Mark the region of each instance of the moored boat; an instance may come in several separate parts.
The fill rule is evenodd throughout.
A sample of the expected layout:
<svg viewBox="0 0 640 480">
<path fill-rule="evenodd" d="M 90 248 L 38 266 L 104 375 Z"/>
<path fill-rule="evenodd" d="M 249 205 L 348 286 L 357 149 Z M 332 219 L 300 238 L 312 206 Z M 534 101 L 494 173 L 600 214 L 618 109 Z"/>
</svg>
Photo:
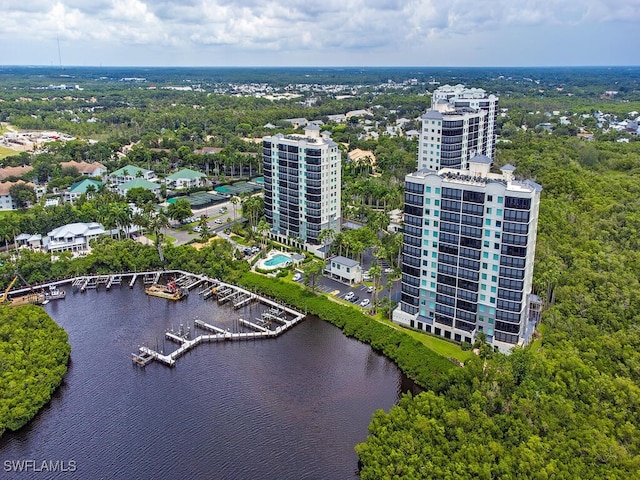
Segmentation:
<svg viewBox="0 0 640 480">
<path fill-rule="evenodd" d="M 171 300 L 179 300 L 183 298 L 185 294 L 183 289 L 179 287 L 172 281 L 165 285 L 158 284 L 154 284 L 144 289 L 147 295 L 154 296 Z"/>
<path fill-rule="evenodd" d="M 49 291 L 45 292 L 45 300 L 47 303 L 51 300 L 56 300 L 63 299 L 67 296 L 66 295 L 65 291 L 59 289 L 55 286 L 49 286 Z"/>
</svg>

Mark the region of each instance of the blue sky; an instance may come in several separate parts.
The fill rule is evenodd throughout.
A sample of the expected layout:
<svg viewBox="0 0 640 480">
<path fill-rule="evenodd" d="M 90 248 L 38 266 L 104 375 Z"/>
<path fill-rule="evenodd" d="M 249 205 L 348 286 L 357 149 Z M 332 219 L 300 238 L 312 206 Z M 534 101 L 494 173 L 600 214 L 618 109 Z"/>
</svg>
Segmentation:
<svg viewBox="0 0 640 480">
<path fill-rule="evenodd" d="M 0 0 L 3 19 L 0 23 L 0 65 L 52 65 L 233 66 L 508 66 L 640 65 L 640 50 L 636 47 L 640 22 L 640 0 L 253 0 Z"/>
</svg>

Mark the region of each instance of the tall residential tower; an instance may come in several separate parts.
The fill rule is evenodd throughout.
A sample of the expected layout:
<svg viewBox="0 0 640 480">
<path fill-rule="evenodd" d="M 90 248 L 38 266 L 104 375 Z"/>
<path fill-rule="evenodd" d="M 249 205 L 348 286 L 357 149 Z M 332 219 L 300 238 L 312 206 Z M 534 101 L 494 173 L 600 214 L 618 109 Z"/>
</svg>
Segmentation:
<svg viewBox="0 0 640 480">
<path fill-rule="evenodd" d="M 478 332 L 483 332 L 488 343 L 506 351 L 515 345 L 527 343 L 532 332 L 530 305 L 535 298 L 531 293 L 539 205 L 541 186 L 530 180 L 514 180 L 514 167 L 507 165 L 501 168 L 501 174 L 490 173 L 491 159 L 482 154 L 469 159 L 468 169 L 421 170 L 405 177 L 405 204 L 401 302 L 392 316 L 395 322 L 458 341 L 473 342 Z"/>
<path fill-rule="evenodd" d="M 420 135 L 418 155 L 418 169 L 438 170 L 444 168 L 467 169 L 469 159 L 477 155 L 484 155 L 493 159 L 495 152 L 495 124 L 497 116 L 498 97 L 491 95 L 487 96 L 484 90 L 473 88 L 468 89 L 461 85 L 452 86 L 444 85 L 433 92 L 431 109 L 422 116 L 422 129 Z"/>
<path fill-rule="evenodd" d="M 315 125 L 310 125 L 305 128 L 304 135 L 287 135 L 279 134 L 263 138 L 263 161 L 265 196 L 265 215 L 273 233 L 282 237 L 295 237 L 306 243 L 317 244 L 320 232 L 325 229 L 340 230 L 341 208 L 341 153 L 336 143 L 327 135 L 320 135 L 320 129 Z"/>
</svg>

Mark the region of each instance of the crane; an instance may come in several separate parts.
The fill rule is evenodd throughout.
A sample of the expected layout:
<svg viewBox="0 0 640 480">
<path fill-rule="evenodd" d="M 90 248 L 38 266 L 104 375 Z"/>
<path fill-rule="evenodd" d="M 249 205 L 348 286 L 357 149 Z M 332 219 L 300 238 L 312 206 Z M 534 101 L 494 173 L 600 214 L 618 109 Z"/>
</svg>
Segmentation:
<svg viewBox="0 0 640 480">
<path fill-rule="evenodd" d="M 6 300 L 8 296 L 8 294 L 10 290 L 18 279 L 18 275 L 16 275 L 10 283 L 9 285 L 4 292 L 1 298 L 0 299 L 0 304 L 4 303 Z"/>
</svg>

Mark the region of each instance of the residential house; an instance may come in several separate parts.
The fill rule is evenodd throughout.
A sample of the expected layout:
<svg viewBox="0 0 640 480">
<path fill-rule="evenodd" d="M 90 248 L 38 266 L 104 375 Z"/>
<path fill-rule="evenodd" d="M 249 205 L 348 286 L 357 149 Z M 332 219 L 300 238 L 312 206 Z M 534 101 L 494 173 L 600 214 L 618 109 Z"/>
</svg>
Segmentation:
<svg viewBox="0 0 640 480">
<path fill-rule="evenodd" d="M 66 251 L 79 252 L 85 252 L 89 250 L 89 241 L 107 233 L 102 224 L 96 222 L 86 223 L 82 223 L 78 222 L 61 226 L 49 232 L 43 241 L 43 248 L 50 253 Z"/>
<path fill-rule="evenodd" d="M 0 183 L 0 211 L 5 210 L 15 210 L 18 208 L 15 202 L 10 193 L 11 187 L 18 184 L 25 184 L 35 189 L 34 184 L 25 182 L 21 180 L 14 182 L 4 182 Z"/>
<path fill-rule="evenodd" d="M 87 190 L 92 190 L 96 193 L 103 185 L 103 183 L 99 181 L 91 179 L 84 179 L 77 182 L 70 186 L 68 190 L 64 194 L 65 201 L 73 203 L 82 195 L 87 193 Z"/>
<path fill-rule="evenodd" d="M 357 148 L 347 153 L 347 155 L 349 160 L 355 164 L 361 164 L 365 163 L 369 165 L 374 169 L 376 165 L 376 159 L 375 154 L 371 151 Z"/>
<path fill-rule="evenodd" d="M 199 187 L 205 184 L 206 180 L 206 175 L 200 172 L 185 168 L 184 168 L 169 176 L 165 179 L 168 188 L 180 189 L 185 188 Z"/>
<path fill-rule="evenodd" d="M 206 146 L 199 149 L 194 150 L 193 154 L 206 155 L 217 154 L 221 152 L 223 148 L 219 147 L 214 147 Z"/>
<path fill-rule="evenodd" d="M 161 185 L 157 183 L 148 180 L 144 178 L 135 178 L 124 183 L 118 185 L 117 190 L 121 195 L 126 195 L 127 191 L 134 188 L 141 188 L 152 191 L 156 196 L 159 196 L 161 191 Z"/>
<path fill-rule="evenodd" d="M 101 178 L 107 172 L 107 168 L 99 162 L 93 162 L 91 163 L 83 161 L 82 162 L 72 161 L 67 162 L 63 162 L 59 165 L 63 168 L 75 168 L 80 174 L 84 176 L 95 177 Z"/>
<path fill-rule="evenodd" d="M 110 181 L 116 185 L 120 185 L 131 181 L 135 179 L 140 178 L 152 182 L 157 178 L 153 171 L 144 169 L 133 165 L 128 165 L 111 173 L 109 176 Z"/>
<path fill-rule="evenodd" d="M 292 125 L 294 129 L 297 129 L 301 127 L 305 127 L 309 123 L 307 119 L 305 118 L 292 118 L 288 119 L 283 119 L 282 122 L 288 123 Z"/>
<path fill-rule="evenodd" d="M 0 169 L 0 181 L 4 181 L 8 178 L 14 177 L 16 178 L 21 177 L 27 173 L 31 172 L 33 169 L 33 167 L 28 165 L 26 166 L 8 166 Z"/>
</svg>

